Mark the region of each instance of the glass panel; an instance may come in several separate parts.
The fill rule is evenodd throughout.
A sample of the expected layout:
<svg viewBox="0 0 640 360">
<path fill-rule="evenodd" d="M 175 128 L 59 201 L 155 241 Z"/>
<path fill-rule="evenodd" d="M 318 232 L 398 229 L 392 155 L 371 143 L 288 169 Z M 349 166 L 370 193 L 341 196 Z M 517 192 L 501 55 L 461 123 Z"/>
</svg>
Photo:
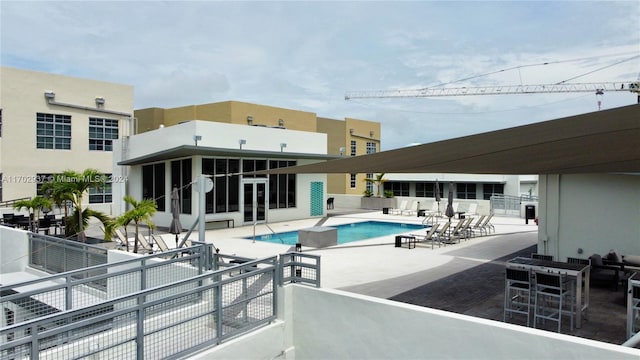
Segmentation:
<svg viewBox="0 0 640 360">
<path fill-rule="evenodd" d="M 253 184 L 247 183 L 243 184 L 244 194 L 244 219 L 243 217 L 244 222 L 250 223 L 253 222 Z"/>
</svg>

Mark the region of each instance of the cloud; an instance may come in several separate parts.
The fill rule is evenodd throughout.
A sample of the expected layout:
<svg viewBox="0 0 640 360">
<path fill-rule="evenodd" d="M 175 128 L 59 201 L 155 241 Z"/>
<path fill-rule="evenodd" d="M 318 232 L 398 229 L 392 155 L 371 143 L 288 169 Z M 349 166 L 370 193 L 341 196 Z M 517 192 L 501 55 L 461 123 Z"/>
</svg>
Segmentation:
<svg viewBox="0 0 640 360">
<path fill-rule="evenodd" d="M 595 2 L 224 2 L 213 1 L 173 2 L 140 1 L 136 2 L 38 2 L 1 2 L 1 61 L 5 65 L 128 84 L 135 87 L 135 107 L 167 107 L 227 100 L 237 100 L 314 112 L 322 117 L 367 119 L 382 122 L 382 147 L 387 149 L 425 142 L 596 110 L 595 94 L 499 96 L 401 99 L 343 99 L 345 91 L 375 89 L 411 89 L 448 83 L 452 86 L 506 85 L 551 83 L 573 78 L 577 81 L 634 81 L 640 71 L 638 59 L 603 68 L 640 52 L 640 33 L 631 29 L 640 17 L 640 9 L 635 2 L 621 1 Z M 603 107 L 635 104 L 635 97 L 628 93 L 614 93 L 603 97 Z"/>
</svg>

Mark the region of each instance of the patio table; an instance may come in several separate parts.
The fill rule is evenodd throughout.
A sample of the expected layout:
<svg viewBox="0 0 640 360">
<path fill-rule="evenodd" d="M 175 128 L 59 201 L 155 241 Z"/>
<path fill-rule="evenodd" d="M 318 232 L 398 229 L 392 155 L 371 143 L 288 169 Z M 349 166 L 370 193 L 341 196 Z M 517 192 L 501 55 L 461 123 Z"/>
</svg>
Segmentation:
<svg viewBox="0 0 640 360">
<path fill-rule="evenodd" d="M 575 286 L 576 291 L 575 302 L 576 300 L 575 309 L 579 309 L 579 313 L 576 317 L 576 328 L 581 328 L 582 313 L 587 314 L 589 303 L 589 289 L 590 265 L 569 263 L 521 257 L 517 257 L 508 261 L 506 265 L 510 268 L 531 270 L 532 271 L 545 271 L 555 273 L 565 274 L 576 282 Z M 583 300 L 583 291 L 584 293 L 584 303 Z M 583 281 L 584 279 L 584 290 L 583 287 Z"/>
</svg>

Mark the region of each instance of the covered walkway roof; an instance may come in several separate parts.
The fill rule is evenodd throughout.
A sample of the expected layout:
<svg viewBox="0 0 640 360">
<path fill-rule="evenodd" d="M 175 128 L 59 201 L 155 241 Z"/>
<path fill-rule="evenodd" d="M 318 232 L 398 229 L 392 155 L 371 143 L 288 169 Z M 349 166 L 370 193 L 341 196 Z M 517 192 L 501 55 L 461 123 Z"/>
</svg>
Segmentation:
<svg viewBox="0 0 640 360">
<path fill-rule="evenodd" d="M 640 104 L 584 114 L 452 139 L 365 155 L 293 167 L 275 169 L 257 173 L 461 173 L 486 174 L 559 174 L 582 173 L 640 173 Z"/>
</svg>

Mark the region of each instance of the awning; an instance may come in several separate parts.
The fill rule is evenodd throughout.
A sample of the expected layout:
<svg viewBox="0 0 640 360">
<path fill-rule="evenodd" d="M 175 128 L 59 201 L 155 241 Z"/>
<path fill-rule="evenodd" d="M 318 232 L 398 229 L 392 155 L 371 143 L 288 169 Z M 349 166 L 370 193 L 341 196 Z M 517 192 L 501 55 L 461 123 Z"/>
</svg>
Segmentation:
<svg viewBox="0 0 640 360">
<path fill-rule="evenodd" d="M 281 168 L 258 172 L 254 174 L 301 173 L 458 173 L 483 174 L 558 174 L 581 173 L 610 173 L 615 172 L 640 173 L 640 104 L 590 113 L 431 143 L 364 155 L 293 167 Z"/>
<path fill-rule="evenodd" d="M 121 161 L 116 165 L 137 165 L 169 160 L 197 155 L 206 156 L 231 157 L 247 157 L 277 159 L 298 159 L 325 161 L 339 157 L 335 155 L 301 153 L 260 151 L 207 147 L 191 145 L 184 145 L 172 148 L 134 158 Z"/>
</svg>

